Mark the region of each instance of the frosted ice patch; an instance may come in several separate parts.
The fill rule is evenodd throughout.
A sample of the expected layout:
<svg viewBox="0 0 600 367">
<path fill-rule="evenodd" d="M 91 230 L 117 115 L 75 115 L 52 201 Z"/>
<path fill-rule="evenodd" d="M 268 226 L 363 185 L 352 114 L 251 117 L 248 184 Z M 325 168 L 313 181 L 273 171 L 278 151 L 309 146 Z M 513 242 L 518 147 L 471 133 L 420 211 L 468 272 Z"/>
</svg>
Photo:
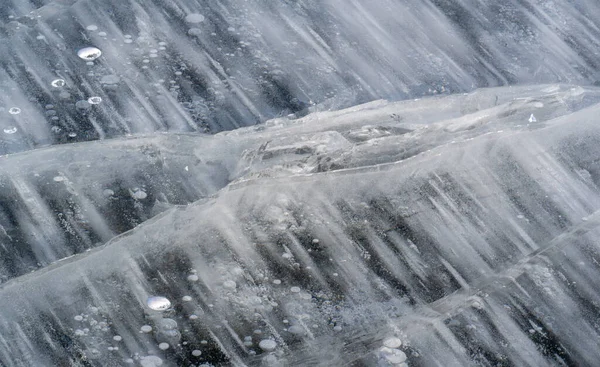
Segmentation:
<svg viewBox="0 0 600 367">
<path fill-rule="evenodd" d="M 66 84 L 65 80 L 61 79 L 56 79 L 52 81 L 51 84 L 52 87 L 59 88 L 65 86 Z"/>
<path fill-rule="evenodd" d="M 203 22 L 205 19 L 206 18 L 202 15 L 197 13 L 191 13 L 185 17 L 185 21 L 189 23 L 195 24 Z"/>
<path fill-rule="evenodd" d="M 159 296 L 152 296 L 147 299 L 147 306 L 151 309 L 161 311 L 165 310 L 171 307 L 171 303 L 167 298 Z"/>
<path fill-rule="evenodd" d="M 277 346 L 277 343 L 273 340 L 269 339 L 265 339 L 260 341 L 259 346 L 263 351 L 269 352 L 275 350 Z"/>
<path fill-rule="evenodd" d="M 98 96 L 95 96 L 88 98 L 87 102 L 93 105 L 100 104 L 102 102 L 102 98 Z"/>
<path fill-rule="evenodd" d="M 88 101 L 84 100 L 80 100 L 75 103 L 75 107 L 80 110 L 87 110 L 91 108 L 91 105 Z"/>
<path fill-rule="evenodd" d="M 9 113 L 14 115 L 19 114 L 21 113 L 21 109 L 17 107 L 14 107 L 10 108 L 8 112 L 9 112 Z"/>
<path fill-rule="evenodd" d="M 121 80 L 121 78 L 119 76 L 111 74 L 112 75 L 106 75 L 101 78 L 100 81 L 101 84 L 110 84 L 108 85 L 114 84 L 118 84 Z"/>
<path fill-rule="evenodd" d="M 383 341 L 383 345 L 388 348 L 399 348 L 402 344 L 402 343 L 400 339 L 395 337 L 392 337 L 388 338 Z"/>
<path fill-rule="evenodd" d="M 176 321 L 172 319 L 168 318 L 163 318 L 165 319 L 161 319 L 159 323 L 158 328 L 164 331 L 165 330 L 176 330 L 178 325 Z"/>
<path fill-rule="evenodd" d="M 101 50 L 95 47 L 86 47 L 77 51 L 77 55 L 82 59 L 88 61 L 92 61 L 100 57 L 102 54 Z"/>
<path fill-rule="evenodd" d="M 295 335 L 303 335 L 305 332 L 304 328 L 302 326 L 298 325 L 293 325 L 289 327 L 287 331 Z"/>
<path fill-rule="evenodd" d="M 533 115 L 535 114 L 531 114 L 528 120 L 531 123 L 538 121 L 537 120 L 535 116 Z"/>
<path fill-rule="evenodd" d="M 197 28 L 190 28 L 187 33 L 188 33 L 189 36 L 196 37 L 200 36 L 202 33 L 201 29 Z"/>
<path fill-rule="evenodd" d="M 16 127 L 12 126 L 10 127 L 5 128 L 4 127 L 3 132 L 7 134 L 12 134 L 16 133 L 18 129 Z"/>
</svg>

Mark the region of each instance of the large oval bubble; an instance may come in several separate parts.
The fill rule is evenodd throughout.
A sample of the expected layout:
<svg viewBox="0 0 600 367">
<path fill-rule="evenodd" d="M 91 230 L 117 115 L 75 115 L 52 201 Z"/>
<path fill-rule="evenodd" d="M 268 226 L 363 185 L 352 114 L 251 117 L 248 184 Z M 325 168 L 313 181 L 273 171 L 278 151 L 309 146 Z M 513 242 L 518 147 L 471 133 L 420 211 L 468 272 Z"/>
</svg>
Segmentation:
<svg viewBox="0 0 600 367">
<path fill-rule="evenodd" d="M 82 59 L 88 61 L 92 61 L 100 57 L 102 54 L 101 50 L 95 47 L 86 47 L 77 51 L 77 55 Z"/>
<path fill-rule="evenodd" d="M 167 298 L 159 296 L 152 296 L 147 299 L 147 305 L 150 309 L 160 311 L 166 310 L 171 307 L 171 303 Z"/>
</svg>

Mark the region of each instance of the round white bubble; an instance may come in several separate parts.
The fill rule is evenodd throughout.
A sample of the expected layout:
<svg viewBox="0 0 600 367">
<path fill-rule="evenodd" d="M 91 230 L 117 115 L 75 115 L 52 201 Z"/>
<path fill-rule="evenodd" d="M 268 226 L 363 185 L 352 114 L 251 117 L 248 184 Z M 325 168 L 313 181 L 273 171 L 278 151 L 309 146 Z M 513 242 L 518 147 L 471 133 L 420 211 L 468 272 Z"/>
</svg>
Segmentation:
<svg viewBox="0 0 600 367">
<path fill-rule="evenodd" d="M 146 198 L 147 196 L 147 195 L 144 191 L 137 189 L 139 190 L 135 190 L 132 195 L 134 199 L 138 200 L 142 200 Z"/>
<path fill-rule="evenodd" d="M 171 307 L 171 303 L 167 298 L 160 296 L 152 296 L 147 299 L 147 305 L 150 309 L 160 311 L 166 310 Z"/>
<path fill-rule="evenodd" d="M 59 88 L 65 86 L 66 84 L 65 80 L 61 79 L 56 79 L 51 82 L 52 87 Z"/>
<path fill-rule="evenodd" d="M 153 330 L 151 326 L 149 325 L 143 325 L 140 329 L 142 332 L 147 333 L 151 332 Z"/>
<path fill-rule="evenodd" d="M 163 365 L 163 361 L 160 357 L 156 356 L 145 356 L 140 359 L 140 365 L 143 367 L 159 367 Z"/>
<path fill-rule="evenodd" d="M 7 134 L 12 134 L 16 133 L 18 129 L 17 128 L 17 127 L 12 126 L 10 127 L 5 128 L 4 127 L 3 132 Z"/>
<path fill-rule="evenodd" d="M 99 28 L 95 25 L 90 25 L 86 27 L 86 30 L 91 31 L 95 31 Z"/>
<path fill-rule="evenodd" d="M 277 346 L 277 344 L 274 340 L 270 339 L 264 339 L 260 341 L 259 346 L 263 351 L 269 352 L 275 350 Z"/>
<path fill-rule="evenodd" d="M 398 348 L 402 345 L 402 341 L 399 338 L 395 337 L 392 337 L 388 338 L 383 341 L 383 345 L 388 348 Z"/>
<path fill-rule="evenodd" d="M 227 289 L 235 289 L 237 286 L 236 282 L 231 280 L 228 280 L 223 283 L 223 287 Z"/>
<path fill-rule="evenodd" d="M 10 108 L 8 112 L 9 112 L 9 113 L 14 115 L 19 114 L 21 113 L 21 109 L 17 107 L 14 107 Z"/>
<path fill-rule="evenodd" d="M 164 350 L 166 350 L 171 346 L 167 343 L 163 342 L 158 345 L 159 349 Z"/>
<path fill-rule="evenodd" d="M 298 293 L 302 290 L 298 287 L 291 287 L 290 291 L 294 293 Z"/>
<path fill-rule="evenodd" d="M 195 282 L 199 280 L 199 278 L 196 274 L 192 274 L 187 277 L 187 280 L 191 282 Z"/>
<path fill-rule="evenodd" d="M 192 299 L 192 297 L 190 296 L 183 296 L 182 299 L 183 302 L 190 302 Z"/>
<path fill-rule="evenodd" d="M 116 341 L 121 341 L 122 339 L 122 337 L 118 335 L 114 335 L 116 336 L 113 336 L 113 340 Z"/>
<path fill-rule="evenodd" d="M 88 61 L 92 61 L 100 57 L 102 54 L 101 50 L 95 47 L 86 47 L 77 51 L 77 55 L 82 59 Z"/>
<path fill-rule="evenodd" d="M 202 15 L 198 13 L 191 13 L 185 17 L 185 21 L 189 23 L 195 24 L 203 22 L 205 19 L 206 18 Z"/>
<path fill-rule="evenodd" d="M 78 321 L 82 321 L 83 320 L 83 316 L 79 315 L 78 315 L 74 317 L 74 320 Z"/>
<path fill-rule="evenodd" d="M 199 350 L 193 350 L 192 353 L 193 356 L 197 357 L 201 355 L 203 353 Z"/>
<path fill-rule="evenodd" d="M 202 32 L 201 29 L 197 28 L 190 28 L 187 33 L 188 33 L 188 35 L 193 37 L 197 37 L 201 36 Z"/>
<path fill-rule="evenodd" d="M 95 96 L 88 98 L 87 102 L 94 105 L 99 104 L 102 102 L 102 98 L 98 96 Z"/>
<path fill-rule="evenodd" d="M 102 37 L 106 37 L 107 35 L 107 33 L 105 32 L 99 32 L 98 35 Z"/>
<path fill-rule="evenodd" d="M 380 355 L 391 364 L 400 364 L 406 361 L 408 359 L 407 358 L 406 354 L 402 351 L 398 349 L 388 348 L 383 346 L 380 350 Z"/>
</svg>

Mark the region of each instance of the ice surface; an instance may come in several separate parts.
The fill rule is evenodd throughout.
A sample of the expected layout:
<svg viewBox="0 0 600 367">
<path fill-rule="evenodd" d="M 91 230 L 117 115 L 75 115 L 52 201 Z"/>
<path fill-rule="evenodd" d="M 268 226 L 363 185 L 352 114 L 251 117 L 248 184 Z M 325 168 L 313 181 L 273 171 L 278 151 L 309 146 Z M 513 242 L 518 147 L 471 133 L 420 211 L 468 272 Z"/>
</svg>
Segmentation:
<svg viewBox="0 0 600 367">
<path fill-rule="evenodd" d="M 206 0 L 7 0 L 0 2 L 0 366 L 348 366 L 596 366 L 600 357 L 599 289 L 600 179 L 599 80 L 600 6 L 595 2 L 451 0 L 402 1 L 380 0 Z"/>
<path fill-rule="evenodd" d="M 429 0 L 418 2 L 382 0 L 283 0 L 279 1 L 247 0 L 3 0 L 0 15 L 0 132 L 8 125 L 19 128 L 16 134 L 0 137 L 0 155 L 55 144 L 93 140 L 157 131 L 213 133 L 292 114 L 300 116 L 315 110 L 334 110 L 378 99 L 394 100 L 469 91 L 476 88 L 514 84 L 565 83 L 589 85 L 600 81 L 598 55 L 600 44 L 600 8 L 595 1 L 580 0 L 576 3 L 560 1 Z M 103 103 L 92 109 L 77 109 L 75 103 L 93 96 L 101 97 Z M 18 116 L 5 114 L 13 106 L 23 111 Z"/>
<path fill-rule="evenodd" d="M 593 365 L 599 357 L 597 315 L 599 266 L 600 168 L 598 161 L 600 88 L 561 85 L 486 88 L 475 92 L 397 102 L 377 101 L 337 111 L 317 112 L 298 119 L 277 118 L 260 125 L 212 135 L 166 133 L 50 147 L 2 157 L 3 179 L 2 254 L 4 283 L 0 287 L 0 363 L 8 366 L 107 365 L 303 365 L 457 366 L 476 365 Z M 168 307 L 150 308 L 149 297 L 165 297 Z"/>
</svg>

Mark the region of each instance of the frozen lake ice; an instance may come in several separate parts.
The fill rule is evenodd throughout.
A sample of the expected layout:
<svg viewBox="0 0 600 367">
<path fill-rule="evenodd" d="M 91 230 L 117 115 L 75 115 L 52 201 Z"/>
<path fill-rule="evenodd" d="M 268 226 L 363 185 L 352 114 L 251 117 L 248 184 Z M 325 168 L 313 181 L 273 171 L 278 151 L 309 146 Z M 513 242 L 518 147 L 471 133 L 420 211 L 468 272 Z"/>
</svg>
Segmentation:
<svg viewBox="0 0 600 367">
<path fill-rule="evenodd" d="M 434 0 L 417 3 L 385 0 L 266 1 L 124 0 L 7 0 L 0 8 L 0 366 L 474 366 L 595 366 L 599 360 L 600 248 L 599 74 L 600 6 L 594 2 Z"/>
</svg>

